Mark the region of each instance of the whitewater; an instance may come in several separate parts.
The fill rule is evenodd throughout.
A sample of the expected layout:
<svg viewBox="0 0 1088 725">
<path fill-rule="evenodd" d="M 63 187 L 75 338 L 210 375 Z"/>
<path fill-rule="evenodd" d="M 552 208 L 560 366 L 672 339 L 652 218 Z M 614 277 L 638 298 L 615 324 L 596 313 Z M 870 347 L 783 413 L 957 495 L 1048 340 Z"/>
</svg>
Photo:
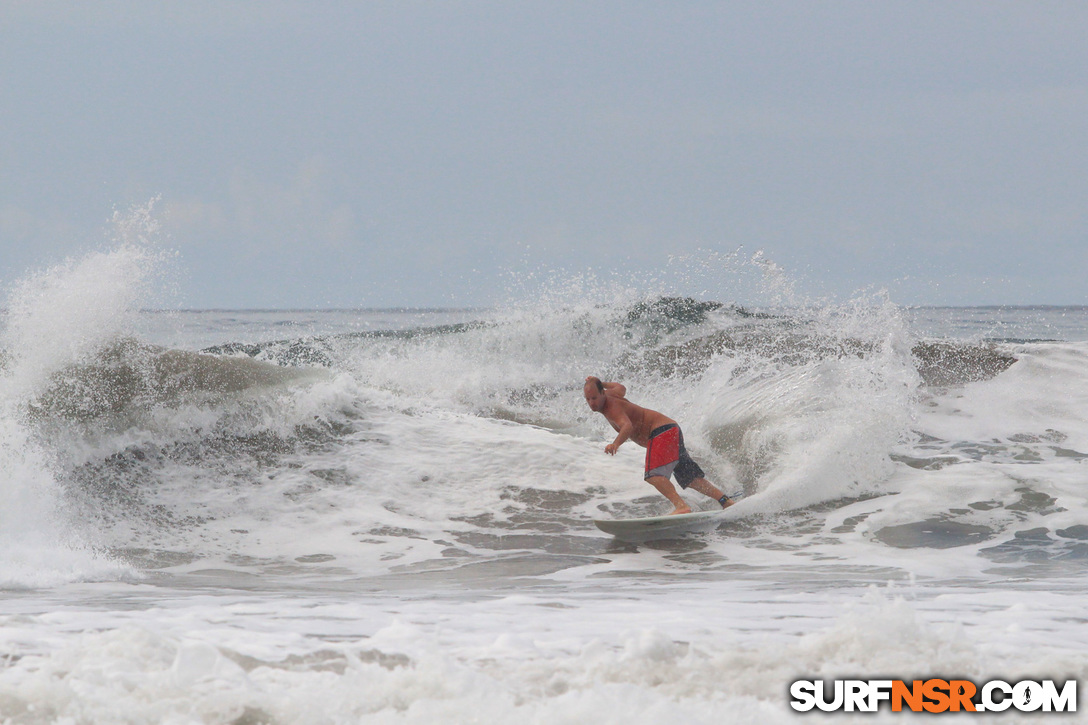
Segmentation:
<svg viewBox="0 0 1088 725">
<path fill-rule="evenodd" d="M 114 245 L 27 275 L 6 293 L 0 336 L 0 723 L 753 723 L 912 720 L 907 713 L 800 715 L 789 708 L 788 684 L 800 678 L 1084 679 L 1088 672 L 1088 575 L 1088 308 L 904 308 L 879 291 L 838 302 L 796 299 L 762 257 L 701 262 L 719 290 L 747 289 L 758 274 L 763 295 L 714 296 L 701 284 L 635 284 L 558 274 L 547 284 L 488 309 L 288 311 L 151 311 L 143 309 L 170 262 L 142 232 L 122 234 Z M 669 504 L 641 480 L 642 449 L 628 443 L 614 458 L 603 454 L 613 432 L 582 400 L 582 380 L 591 374 L 625 383 L 630 399 L 680 420 L 689 451 L 721 489 L 741 494 L 734 519 L 708 534 L 634 545 L 598 532 L 592 518 L 664 514 Z M 993 721 L 1036 721 L 1041 717 L 1007 711 Z M 686 493 L 696 510 L 713 503 Z"/>
</svg>

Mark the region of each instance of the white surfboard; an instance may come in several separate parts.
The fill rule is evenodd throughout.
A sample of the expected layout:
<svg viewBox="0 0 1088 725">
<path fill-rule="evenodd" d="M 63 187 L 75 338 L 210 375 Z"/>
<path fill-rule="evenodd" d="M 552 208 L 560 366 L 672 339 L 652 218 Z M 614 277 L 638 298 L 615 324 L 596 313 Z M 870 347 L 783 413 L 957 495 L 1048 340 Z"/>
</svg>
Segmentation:
<svg viewBox="0 0 1088 725">
<path fill-rule="evenodd" d="M 689 533 L 705 532 L 713 529 L 726 520 L 726 510 L 714 510 L 672 515 L 625 519 L 594 519 L 594 524 L 601 530 L 625 541 L 639 542 L 656 539 L 673 538 Z"/>
</svg>

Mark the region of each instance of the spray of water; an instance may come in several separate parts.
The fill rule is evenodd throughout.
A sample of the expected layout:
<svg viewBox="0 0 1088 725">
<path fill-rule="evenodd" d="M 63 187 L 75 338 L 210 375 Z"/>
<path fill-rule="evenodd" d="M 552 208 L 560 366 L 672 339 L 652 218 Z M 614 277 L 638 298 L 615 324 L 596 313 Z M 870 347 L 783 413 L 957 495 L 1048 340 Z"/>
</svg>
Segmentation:
<svg viewBox="0 0 1088 725">
<path fill-rule="evenodd" d="M 39 440 L 30 412 L 34 405 L 73 365 L 81 364 L 128 333 L 139 302 L 145 296 L 161 255 L 152 241 L 159 228 L 152 216 L 153 203 L 114 217 L 114 242 L 108 249 L 73 258 L 22 279 L 13 286 L 6 299 L 7 317 L 0 339 L 4 360 L 0 375 L 0 494 L 5 502 L 0 511 L 0 583 L 38 585 L 54 581 L 96 575 L 115 568 L 95 556 L 63 511 L 49 447 Z"/>
<path fill-rule="evenodd" d="M 518 297 L 498 307 L 489 323 L 459 333 L 346 345 L 337 361 L 365 384 L 391 391 L 411 405 L 437 405 L 544 426 L 589 437 L 599 437 L 601 421 L 586 410 L 580 391 L 585 374 L 624 381 L 632 400 L 680 420 L 688 443 L 722 487 L 745 490 L 755 507 L 776 511 L 880 492 L 894 465 L 888 454 L 910 432 L 920 380 L 911 353 L 913 338 L 900 308 L 882 292 L 863 292 L 844 302 L 806 298 L 797 292 L 795 280 L 764 254 L 739 252 L 676 256 L 658 275 L 636 278 L 583 271 L 573 275 L 534 273 L 511 287 Z"/>
</svg>

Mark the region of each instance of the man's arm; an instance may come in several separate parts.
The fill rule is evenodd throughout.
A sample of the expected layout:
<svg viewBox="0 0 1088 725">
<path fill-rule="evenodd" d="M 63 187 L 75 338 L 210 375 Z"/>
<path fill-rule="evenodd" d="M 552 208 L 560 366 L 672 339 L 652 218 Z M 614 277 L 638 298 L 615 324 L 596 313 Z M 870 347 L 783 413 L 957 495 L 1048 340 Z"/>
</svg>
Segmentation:
<svg viewBox="0 0 1088 725">
<path fill-rule="evenodd" d="M 625 386 L 617 382 L 603 382 L 602 385 L 606 394 L 614 397 L 621 398 L 625 397 L 626 390 Z"/>
<path fill-rule="evenodd" d="M 605 447 L 605 452 L 611 455 L 615 455 L 619 447 L 628 440 L 634 431 L 634 424 L 624 411 L 619 411 L 613 412 L 611 411 L 605 414 L 610 423 L 614 426 L 617 431 L 617 435 L 613 442 Z"/>
</svg>

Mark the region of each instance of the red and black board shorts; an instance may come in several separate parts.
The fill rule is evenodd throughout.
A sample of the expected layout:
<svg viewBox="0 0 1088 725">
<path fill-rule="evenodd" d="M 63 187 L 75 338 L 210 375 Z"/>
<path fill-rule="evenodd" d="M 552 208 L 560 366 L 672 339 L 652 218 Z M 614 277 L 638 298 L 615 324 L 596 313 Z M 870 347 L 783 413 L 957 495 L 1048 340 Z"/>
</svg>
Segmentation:
<svg viewBox="0 0 1088 725">
<path fill-rule="evenodd" d="M 655 476 L 674 477 L 681 488 L 686 489 L 694 479 L 706 477 L 703 471 L 688 455 L 684 445 L 682 432 L 677 424 L 671 423 L 652 430 L 647 446 L 645 464 L 645 480 Z"/>
</svg>

